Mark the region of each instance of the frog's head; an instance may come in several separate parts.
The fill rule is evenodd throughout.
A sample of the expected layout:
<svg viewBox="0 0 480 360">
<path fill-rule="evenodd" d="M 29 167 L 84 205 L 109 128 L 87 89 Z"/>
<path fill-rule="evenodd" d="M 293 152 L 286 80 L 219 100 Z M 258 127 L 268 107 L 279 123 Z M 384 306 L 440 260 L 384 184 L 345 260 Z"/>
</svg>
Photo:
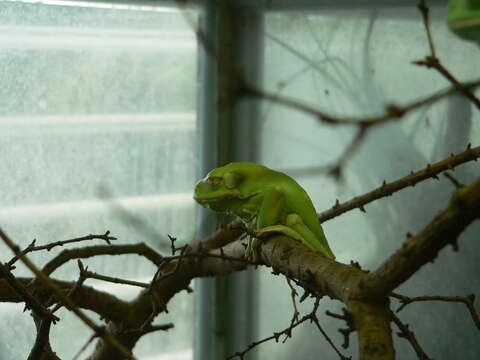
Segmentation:
<svg viewBox="0 0 480 360">
<path fill-rule="evenodd" d="M 245 175 L 240 168 L 233 163 L 228 165 L 214 169 L 203 179 L 196 184 L 194 195 L 194 199 L 203 206 L 208 208 L 216 212 L 225 212 L 232 209 L 232 207 L 241 202 L 247 200 L 257 193 L 246 192 L 245 184 L 247 183 Z"/>
</svg>

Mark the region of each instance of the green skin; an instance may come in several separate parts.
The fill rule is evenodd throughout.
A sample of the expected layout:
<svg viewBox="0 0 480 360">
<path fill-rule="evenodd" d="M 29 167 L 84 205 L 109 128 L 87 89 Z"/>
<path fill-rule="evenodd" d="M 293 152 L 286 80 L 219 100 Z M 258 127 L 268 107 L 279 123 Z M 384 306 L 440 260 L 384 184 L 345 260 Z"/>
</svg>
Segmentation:
<svg viewBox="0 0 480 360">
<path fill-rule="evenodd" d="M 254 163 L 242 162 L 236 162 L 214 169 L 203 179 L 198 182 L 195 188 L 194 199 L 203 206 L 219 213 L 232 213 L 240 217 L 255 234 L 255 238 L 248 246 L 246 256 L 250 257 L 255 249 L 260 245 L 260 238 L 271 233 L 281 233 L 300 241 L 309 248 L 320 253 L 329 258 L 335 259 L 324 234 L 311 200 L 303 188 L 293 179 L 285 174 Z"/>
<path fill-rule="evenodd" d="M 480 0 L 450 0 L 449 3 L 447 15 L 447 23 L 449 27 L 455 34 L 464 39 L 476 42 L 480 45 Z"/>
</svg>

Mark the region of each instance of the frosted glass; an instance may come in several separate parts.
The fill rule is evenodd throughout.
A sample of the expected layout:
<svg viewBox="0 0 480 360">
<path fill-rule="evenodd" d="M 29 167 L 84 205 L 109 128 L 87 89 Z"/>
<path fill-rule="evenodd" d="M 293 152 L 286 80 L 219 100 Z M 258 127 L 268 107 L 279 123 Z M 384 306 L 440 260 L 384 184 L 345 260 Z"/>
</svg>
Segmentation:
<svg viewBox="0 0 480 360">
<path fill-rule="evenodd" d="M 343 11 L 272 13 L 266 16 L 266 43 L 264 88 L 274 93 L 291 97 L 333 114 L 362 117 L 383 113 L 386 104 L 395 103 L 400 105 L 449 86 L 448 81 L 434 71 L 412 65 L 411 61 L 423 58 L 429 53 L 420 13 L 413 7 L 370 11 L 353 8 Z M 342 202 L 380 186 L 383 180 L 392 181 L 442 159 L 452 152 L 462 152 L 470 141 L 474 147 L 480 144 L 480 114 L 463 96 L 454 96 L 430 107 L 416 111 L 400 122 L 379 127 L 370 132 L 366 140 L 347 165 L 343 183 L 338 183 L 317 169 L 335 162 L 345 148 L 354 133 L 352 128 L 327 126 L 300 112 L 282 106 L 265 103 L 259 128 L 261 135 L 261 162 L 270 167 L 283 170 L 296 178 L 312 197 L 318 212 L 330 208 L 337 198 Z M 442 176 L 441 181 L 430 180 L 366 206 L 366 215 L 356 210 L 324 223 L 324 231 L 339 262 L 359 261 L 363 267 L 373 270 L 402 243 L 407 232 L 414 233 L 425 226 L 435 213 L 447 205 L 453 186 Z M 429 303 L 410 305 L 398 315 L 410 325 L 420 343 L 431 358 L 448 358 L 477 359 L 480 351 L 476 328 L 466 309 L 458 304 Z M 480 224 L 475 223 L 460 238 L 460 253 L 454 253 L 449 246 L 441 252 L 434 264 L 429 264 L 399 289 L 399 293 L 411 296 L 424 295 L 466 295 L 480 291 L 478 254 L 480 245 L 477 240 Z M 438 55 L 445 66 L 461 80 L 476 79 L 480 73 L 480 51 L 473 44 L 460 40 L 449 32 L 444 23 L 444 8 L 432 10 L 432 28 Z M 289 290 L 283 278 L 272 276 L 268 270 L 263 270 L 258 284 L 258 331 L 255 338 L 262 338 L 289 326 L 292 308 Z M 295 330 L 292 338 L 284 345 L 273 342 L 259 346 L 258 358 L 294 359 L 339 359 L 313 325 L 305 325 Z M 321 323 L 339 347 L 344 340 L 336 329 L 345 327 L 345 323 L 325 317 L 325 309 L 341 313 L 341 303 L 324 299 L 321 303 L 319 314 Z M 464 183 L 471 182 L 480 175 L 478 162 L 459 167 L 454 174 Z M 416 356 L 406 341 L 395 336 L 398 359 L 412 359 Z M 357 358 L 355 336 L 352 336 L 349 354 Z M 312 305 L 301 305 L 303 313 L 310 311 Z"/>
<path fill-rule="evenodd" d="M 48 5 L 0 1 L 0 154 L 2 161 L 0 172 L 0 226 L 23 248 L 36 238 L 37 245 L 110 230 L 122 245 L 143 242 L 161 251 L 169 244 L 167 234 L 175 235 L 181 244 L 193 238 L 194 204 L 191 199 L 196 167 L 195 139 L 196 121 L 196 37 L 182 11 L 140 11 L 123 6 L 107 8 Z M 188 359 L 192 358 L 193 297 L 182 292 L 169 307 L 169 314 L 158 316 L 156 323 L 175 321 L 175 328 L 167 333 L 160 332 L 145 336 L 134 350 L 139 359 Z M 0 303 L 0 322 L 9 326 L 10 331 L 3 331 L 0 337 L 0 359 L 5 360 L 26 358 L 34 340 L 34 325 L 28 313 L 22 313 L 22 305 Z M 148 261 L 137 256 L 117 256 L 88 259 L 83 262 L 90 270 L 106 275 L 148 282 L 156 270 Z M 63 319 L 52 331 L 52 348 L 63 358 L 72 358 L 92 333 L 73 316 L 62 312 Z M 139 290 L 126 286 L 114 286 L 99 281 L 87 280 L 86 284 L 111 292 L 124 299 L 132 299 Z M 54 273 L 55 278 L 74 280 L 79 275 L 76 263 L 72 261 Z M 151 232 L 145 231 L 118 211 L 118 204 L 150 226 Z M 63 249 L 56 248 L 50 252 L 31 254 L 31 259 L 41 266 Z M 0 261 L 10 260 L 11 252 L 1 243 Z M 14 274 L 22 276 L 31 274 L 20 264 Z M 105 188 L 115 202 L 104 201 Z M 100 244 L 98 240 L 86 245 Z"/>
</svg>

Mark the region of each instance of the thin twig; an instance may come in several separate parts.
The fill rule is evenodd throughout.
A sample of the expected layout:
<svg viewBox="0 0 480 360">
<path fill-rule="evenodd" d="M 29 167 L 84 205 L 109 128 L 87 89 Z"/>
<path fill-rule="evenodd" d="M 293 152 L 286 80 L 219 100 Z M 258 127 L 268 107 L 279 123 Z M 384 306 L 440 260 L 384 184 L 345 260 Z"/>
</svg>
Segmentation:
<svg viewBox="0 0 480 360">
<path fill-rule="evenodd" d="M 342 308 L 343 314 L 339 314 L 333 313 L 327 310 L 326 312 L 325 312 L 327 316 L 345 321 L 347 325 L 347 328 L 339 328 L 338 331 L 343 335 L 344 339 L 342 346 L 345 349 L 349 348 L 350 334 L 355 331 L 355 327 L 354 327 L 352 315 L 348 312 L 347 312 L 346 308 Z"/>
<path fill-rule="evenodd" d="M 77 263 L 79 267 L 80 271 L 79 277 L 77 281 L 78 282 L 75 282 L 74 286 L 72 286 L 67 295 L 69 298 L 73 299 L 75 295 L 83 284 L 86 279 L 82 272 L 83 269 L 84 271 L 84 266 L 80 260 L 78 260 Z M 63 305 L 60 301 L 57 304 L 52 310 L 54 313 L 60 309 Z"/>
<path fill-rule="evenodd" d="M 30 252 L 37 251 L 45 250 L 49 251 L 53 248 L 57 246 L 62 246 L 66 244 L 84 241 L 98 239 L 106 241 L 110 245 L 112 240 L 117 240 L 116 237 L 109 236 L 110 231 L 106 231 L 106 233 L 102 235 L 96 234 L 92 234 L 85 236 L 77 238 L 66 240 L 54 242 L 45 245 L 39 246 L 35 246 L 36 239 L 33 240 L 25 249 L 21 251 L 21 254 L 26 254 Z M 19 256 L 15 255 L 7 264 L 10 267 L 18 260 Z"/>
<path fill-rule="evenodd" d="M 359 148 L 367 133 L 369 126 L 364 125 L 359 127 L 356 134 L 338 159 L 333 165 L 327 166 L 324 168 L 329 171 L 327 172 L 331 175 L 338 181 L 342 178 L 342 173 L 346 163 L 355 153 L 355 151 Z"/>
<path fill-rule="evenodd" d="M 397 334 L 398 336 L 406 339 L 411 345 L 420 360 L 432 360 L 428 356 L 423 350 L 419 344 L 413 332 L 409 330 L 408 324 L 403 324 L 397 316 L 392 312 L 390 312 L 393 321 L 400 330 Z"/>
<path fill-rule="evenodd" d="M 321 326 L 317 316 L 315 315 L 313 315 L 311 320 L 317 327 L 327 341 L 337 354 L 342 360 L 351 360 L 351 357 L 347 357 L 343 355 L 335 345 L 333 342 L 322 327 Z"/>
<path fill-rule="evenodd" d="M 427 67 L 428 68 L 433 68 L 436 70 L 456 87 L 469 99 L 473 102 L 478 109 L 480 109 L 480 99 L 475 96 L 472 91 L 463 87 L 461 83 L 454 77 L 448 69 L 444 67 L 437 56 L 436 57 L 434 42 L 431 34 L 429 18 L 429 9 L 427 5 L 425 0 L 420 0 L 417 6 L 420 11 L 421 12 L 430 50 L 430 55 L 426 56 L 424 60 L 413 61 L 413 64 Z"/>
<path fill-rule="evenodd" d="M 425 0 L 420 0 L 417 6 L 417 7 L 420 11 L 422 15 L 423 20 L 425 29 L 427 34 L 428 43 L 429 45 L 431 56 L 435 58 L 436 57 L 434 44 L 429 24 L 429 9 L 427 5 Z"/>
<path fill-rule="evenodd" d="M 316 314 L 319 306 L 320 298 L 316 298 L 313 308 L 311 312 L 300 319 L 296 321 L 288 327 L 279 332 L 275 332 L 273 335 L 252 343 L 244 350 L 240 352 L 237 352 L 226 359 L 229 360 L 237 357 L 242 360 L 243 360 L 246 354 L 255 347 L 263 343 L 267 342 L 271 340 L 279 341 L 282 335 L 286 336 L 283 341 L 284 343 L 287 338 L 291 337 L 292 330 L 299 325 L 303 323 L 308 320 L 314 322 L 319 330 L 342 360 L 349 360 L 350 358 L 346 357 L 340 353 L 326 333 L 323 330 L 318 321 Z"/>
<path fill-rule="evenodd" d="M 87 278 L 92 278 L 109 282 L 113 283 L 129 285 L 138 287 L 147 288 L 149 287 L 149 284 L 147 283 L 140 282 L 129 280 L 118 278 L 102 275 L 86 270 L 82 272 L 86 279 Z"/>
<path fill-rule="evenodd" d="M 368 126 L 373 126 L 386 123 L 392 121 L 398 121 L 406 114 L 421 107 L 435 103 L 447 97 L 456 93 L 461 92 L 465 89 L 473 89 L 480 86 L 480 80 L 476 80 L 471 82 L 460 83 L 460 86 L 452 86 L 439 91 L 431 95 L 415 101 L 403 106 L 399 106 L 391 104 L 386 106 L 385 113 L 382 115 L 362 118 L 356 117 L 338 117 L 329 114 L 318 109 L 293 99 L 276 95 L 252 86 L 244 86 L 243 91 L 244 96 L 256 97 L 289 107 L 313 116 L 320 121 L 332 125 L 345 125 Z"/>
<path fill-rule="evenodd" d="M 125 334 L 138 333 L 142 335 L 158 331 L 167 331 L 175 327 L 173 323 L 168 323 L 166 324 L 156 325 L 152 325 L 150 324 L 137 329 L 131 329 L 124 332 Z"/>
<path fill-rule="evenodd" d="M 452 174 L 448 172 L 444 172 L 443 175 L 452 182 L 452 183 L 457 189 L 460 188 L 464 187 L 465 185 L 463 184 L 455 178 Z"/>
<path fill-rule="evenodd" d="M 77 360 L 79 357 L 88 347 L 98 335 L 95 333 L 93 334 L 92 334 L 83 346 L 82 346 L 74 357 L 73 360 Z"/>
<path fill-rule="evenodd" d="M 480 330 L 480 317 L 479 313 L 475 308 L 474 302 L 475 300 L 475 295 L 473 294 L 466 296 L 428 296 L 410 297 L 402 295 L 395 293 L 391 293 L 390 297 L 391 296 L 401 301 L 400 307 L 396 310 L 397 314 L 399 312 L 408 305 L 414 302 L 432 301 L 453 302 L 457 302 L 464 303 L 467 307 L 477 328 Z"/>
<path fill-rule="evenodd" d="M 291 326 L 297 321 L 298 321 L 300 313 L 299 313 L 296 302 L 296 296 L 298 296 L 298 294 L 296 290 L 291 283 L 289 278 L 286 275 L 285 278 L 289 287 L 290 287 L 291 292 L 291 297 L 294 311 L 293 314 L 291 321 Z M 288 336 L 291 337 L 291 333 L 289 333 Z"/>
<path fill-rule="evenodd" d="M 252 343 L 244 350 L 240 352 L 237 352 L 226 359 L 227 360 L 233 359 L 233 358 L 237 357 L 243 360 L 245 355 L 253 348 L 271 340 L 279 341 L 281 336 L 284 335 L 288 338 L 291 333 L 292 329 L 296 327 L 306 321 L 310 319 L 314 316 L 318 306 L 316 301 L 314 308 L 311 313 L 309 313 L 293 324 L 279 332 L 275 332 L 273 335 Z"/>
<path fill-rule="evenodd" d="M 164 259 L 161 255 L 144 243 L 137 243 L 139 244 L 117 245 L 101 245 L 69 249 L 64 250 L 54 258 L 47 263 L 42 269 L 42 272 L 50 276 L 56 269 L 73 259 L 77 259 L 88 258 L 101 255 L 116 255 L 135 254 L 140 255 L 148 259 L 155 265 L 159 266 L 164 260 Z"/>
</svg>

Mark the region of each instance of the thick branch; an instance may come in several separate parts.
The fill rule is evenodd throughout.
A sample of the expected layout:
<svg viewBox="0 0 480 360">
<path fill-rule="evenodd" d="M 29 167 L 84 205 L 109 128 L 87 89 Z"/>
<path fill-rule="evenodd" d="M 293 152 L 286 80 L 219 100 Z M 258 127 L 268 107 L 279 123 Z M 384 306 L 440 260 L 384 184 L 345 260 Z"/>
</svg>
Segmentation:
<svg viewBox="0 0 480 360">
<path fill-rule="evenodd" d="M 0 263 L 0 274 L 4 281 L 9 284 L 10 288 L 25 302 L 26 306 L 36 312 L 40 317 L 54 321 L 60 320 L 46 308 L 40 302 L 36 297 L 34 297 L 24 284 L 17 279 L 6 267 L 6 266 Z M 2 281 L 0 279 L 0 284 Z"/>
<path fill-rule="evenodd" d="M 395 354 L 391 333 L 390 322 L 390 312 L 387 301 L 372 302 L 368 303 L 355 300 L 347 302 L 348 311 L 353 317 L 354 327 L 358 334 L 360 360 L 394 360 Z"/>
<path fill-rule="evenodd" d="M 333 299 L 337 299 L 346 303 L 349 298 L 351 290 L 356 287 L 361 280 L 365 278 L 366 273 L 353 266 L 346 265 L 324 257 L 319 253 L 310 250 L 300 243 L 284 236 L 276 236 L 264 242 L 261 248 L 261 258 L 265 264 L 282 273 L 292 278 L 298 279 L 304 287 L 317 293 L 323 295 L 327 295 Z"/>
<path fill-rule="evenodd" d="M 128 310 L 128 303 L 123 301 L 112 295 L 87 286 L 81 286 L 76 290 L 74 298 L 75 303 L 81 308 L 92 311 L 98 314 L 103 318 L 114 321 L 120 321 Z M 0 302 L 13 302 L 17 303 L 24 302 L 24 299 L 11 288 L 5 280 L 0 280 Z M 16 280 L 25 286 L 29 285 L 30 289 L 43 298 L 49 298 L 52 294 L 51 288 L 41 283 L 32 283 L 33 278 L 20 277 Z M 70 290 L 76 283 L 72 282 L 51 279 L 59 288 L 65 291 Z"/>
<path fill-rule="evenodd" d="M 407 238 L 402 247 L 395 253 L 376 271 L 368 275 L 363 284 L 360 297 L 372 299 L 385 296 L 415 273 L 425 264 L 434 260 L 440 250 L 448 244 L 452 244 L 455 249 L 459 235 L 463 232 L 466 227 L 476 219 L 480 218 L 480 180 L 478 180 L 469 186 L 459 189 L 454 193 L 448 207 L 435 216 L 428 226 L 423 229 L 417 236 Z"/>
</svg>

